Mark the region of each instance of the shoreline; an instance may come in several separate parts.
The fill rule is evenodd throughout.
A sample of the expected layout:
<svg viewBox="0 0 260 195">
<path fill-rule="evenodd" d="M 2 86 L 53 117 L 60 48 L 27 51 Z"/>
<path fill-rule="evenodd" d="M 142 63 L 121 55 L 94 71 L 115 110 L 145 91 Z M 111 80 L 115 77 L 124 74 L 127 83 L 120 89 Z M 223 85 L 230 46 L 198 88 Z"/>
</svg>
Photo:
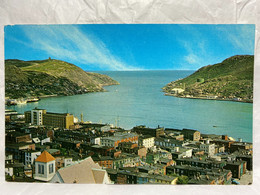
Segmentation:
<svg viewBox="0 0 260 195">
<path fill-rule="evenodd" d="M 103 87 L 115 85 L 120 85 L 120 83 L 117 83 L 113 84 L 103 84 L 102 86 L 102 90 L 96 91 L 91 91 L 83 93 L 68 95 L 62 95 L 54 94 L 48 95 L 44 95 L 36 97 L 35 98 L 39 99 L 36 101 L 28 101 L 28 100 L 32 99 L 27 97 L 23 98 L 13 99 L 8 99 L 8 101 L 6 102 L 11 101 L 9 102 L 14 102 L 9 105 L 7 104 L 9 103 L 5 103 L 5 106 L 13 106 L 23 104 L 33 103 L 38 102 L 42 99 L 54 97 L 64 97 L 68 96 L 81 95 L 91 93 L 103 92 L 107 92 L 109 91 L 103 88 Z M 24 102 L 22 103 L 16 103 L 20 101 L 19 99 L 23 99 Z"/>
<path fill-rule="evenodd" d="M 163 95 L 167 96 L 171 96 L 179 98 L 194 99 L 209 100 L 224 101 L 230 101 L 234 102 L 247 103 L 253 104 L 253 100 L 252 102 L 250 101 L 238 100 L 228 99 L 214 98 L 216 99 L 211 98 L 201 97 L 188 97 L 178 96 L 164 92 L 165 94 Z"/>
</svg>

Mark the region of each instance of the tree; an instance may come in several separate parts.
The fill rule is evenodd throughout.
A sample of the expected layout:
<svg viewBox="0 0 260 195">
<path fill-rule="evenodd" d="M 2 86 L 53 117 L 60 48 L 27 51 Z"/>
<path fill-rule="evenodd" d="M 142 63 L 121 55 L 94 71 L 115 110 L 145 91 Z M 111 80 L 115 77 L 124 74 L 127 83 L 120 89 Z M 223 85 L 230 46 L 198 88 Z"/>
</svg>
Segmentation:
<svg viewBox="0 0 260 195">
<path fill-rule="evenodd" d="M 187 184 L 189 180 L 187 176 L 179 176 L 177 182 L 177 184 Z"/>
</svg>

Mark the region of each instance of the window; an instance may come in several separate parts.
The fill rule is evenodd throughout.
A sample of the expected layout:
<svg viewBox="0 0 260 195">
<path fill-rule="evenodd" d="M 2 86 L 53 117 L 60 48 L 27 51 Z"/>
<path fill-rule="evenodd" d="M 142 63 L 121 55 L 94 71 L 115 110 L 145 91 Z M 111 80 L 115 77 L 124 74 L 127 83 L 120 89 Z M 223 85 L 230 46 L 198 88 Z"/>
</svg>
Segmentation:
<svg viewBox="0 0 260 195">
<path fill-rule="evenodd" d="M 49 167 L 49 173 L 53 173 L 53 164 L 50 164 Z"/>
<path fill-rule="evenodd" d="M 38 173 L 40 174 L 44 174 L 44 165 L 38 165 Z"/>
</svg>

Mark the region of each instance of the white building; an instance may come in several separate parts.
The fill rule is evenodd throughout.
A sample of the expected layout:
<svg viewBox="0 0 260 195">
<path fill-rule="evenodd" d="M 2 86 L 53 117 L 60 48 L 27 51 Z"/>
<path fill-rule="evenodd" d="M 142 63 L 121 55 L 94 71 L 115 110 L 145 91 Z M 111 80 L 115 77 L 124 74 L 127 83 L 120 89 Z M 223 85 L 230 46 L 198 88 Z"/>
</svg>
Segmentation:
<svg viewBox="0 0 260 195">
<path fill-rule="evenodd" d="M 33 165 L 37 157 L 41 155 L 41 152 L 39 151 L 26 151 L 25 154 L 25 165 Z"/>
<path fill-rule="evenodd" d="M 154 146 L 154 139 L 156 138 L 149 136 L 143 136 L 139 137 L 138 141 L 138 145 L 140 146 L 144 146 L 146 148 L 150 148 Z"/>
<path fill-rule="evenodd" d="M 101 138 L 99 137 L 93 137 L 95 138 L 91 138 L 90 141 L 91 144 L 100 145 L 101 143 L 100 142 Z"/>
<path fill-rule="evenodd" d="M 72 158 L 65 158 L 64 161 L 64 167 L 66 167 L 73 164 L 74 162 L 73 163 Z"/>
<path fill-rule="evenodd" d="M 35 161 L 35 170 L 34 179 L 44 181 L 50 181 L 55 174 L 55 158 L 50 154 L 46 151 L 44 151 Z"/>
<path fill-rule="evenodd" d="M 43 114 L 44 110 L 35 108 L 36 109 L 31 110 L 31 124 L 39 125 L 43 125 Z"/>
<path fill-rule="evenodd" d="M 192 157 L 192 153 L 193 149 L 189 148 L 179 147 L 175 147 L 171 150 L 172 156 L 180 158 L 188 158 Z"/>
<path fill-rule="evenodd" d="M 210 156 L 213 156 L 215 153 L 215 144 L 210 144 L 208 140 L 207 140 L 205 144 L 201 144 L 200 147 L 201 151 L 202 150 Z"/>
<path fill-rule="evenodd" d="M 46 137 L 41 140 L 41 145 L 44 145 L 46 143 L 50 143 L 51 142 L 50 137 Z"/>
</svg>

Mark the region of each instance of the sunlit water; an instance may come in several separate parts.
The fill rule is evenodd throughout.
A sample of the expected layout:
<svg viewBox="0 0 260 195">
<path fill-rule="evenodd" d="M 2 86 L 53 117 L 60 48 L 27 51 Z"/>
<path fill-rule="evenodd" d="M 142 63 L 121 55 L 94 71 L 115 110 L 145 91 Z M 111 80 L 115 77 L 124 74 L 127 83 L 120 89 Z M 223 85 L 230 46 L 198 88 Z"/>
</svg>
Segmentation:
<svg viewBox="0 0 260 195">
<path fill-rule="evenodd" d="M 51 112 L 69 112 L 80 118 L 80 114 L 83 113 L 84 119 L 86 121 L 98 122 L 114 124 L 117 118 L 118 124 L 125 129 L 129 129 L 137 125 L 145 125 L 151 127 L 157 127 L 158 125 L 171 128 L 186 128 L 197 129 L 203 133 L 222 134 L 226 134 L 236 139 L 241 137 L 245 141 L 252 141 L 252 113 L 253 105 L 249 103 L 243 103 L 226 101 L 206 100 L 177 98 L 170 96 L 165 96 L 161 89 L 165 85 L 170 82 L 190 75 L 193 71 L 123 71 L 113 72 L 108 71 L 100 73 L 109 75 L 120 83 L 120 85 L 109 86 L 105 87 L 109 92 L 102 92 L 71 96 L 46 98 L 36 103 L 31 103 L 17 106 L 7 107 L 17 110 L 20 114 L 35 107 L 46 109 Z"/>
</svg>

